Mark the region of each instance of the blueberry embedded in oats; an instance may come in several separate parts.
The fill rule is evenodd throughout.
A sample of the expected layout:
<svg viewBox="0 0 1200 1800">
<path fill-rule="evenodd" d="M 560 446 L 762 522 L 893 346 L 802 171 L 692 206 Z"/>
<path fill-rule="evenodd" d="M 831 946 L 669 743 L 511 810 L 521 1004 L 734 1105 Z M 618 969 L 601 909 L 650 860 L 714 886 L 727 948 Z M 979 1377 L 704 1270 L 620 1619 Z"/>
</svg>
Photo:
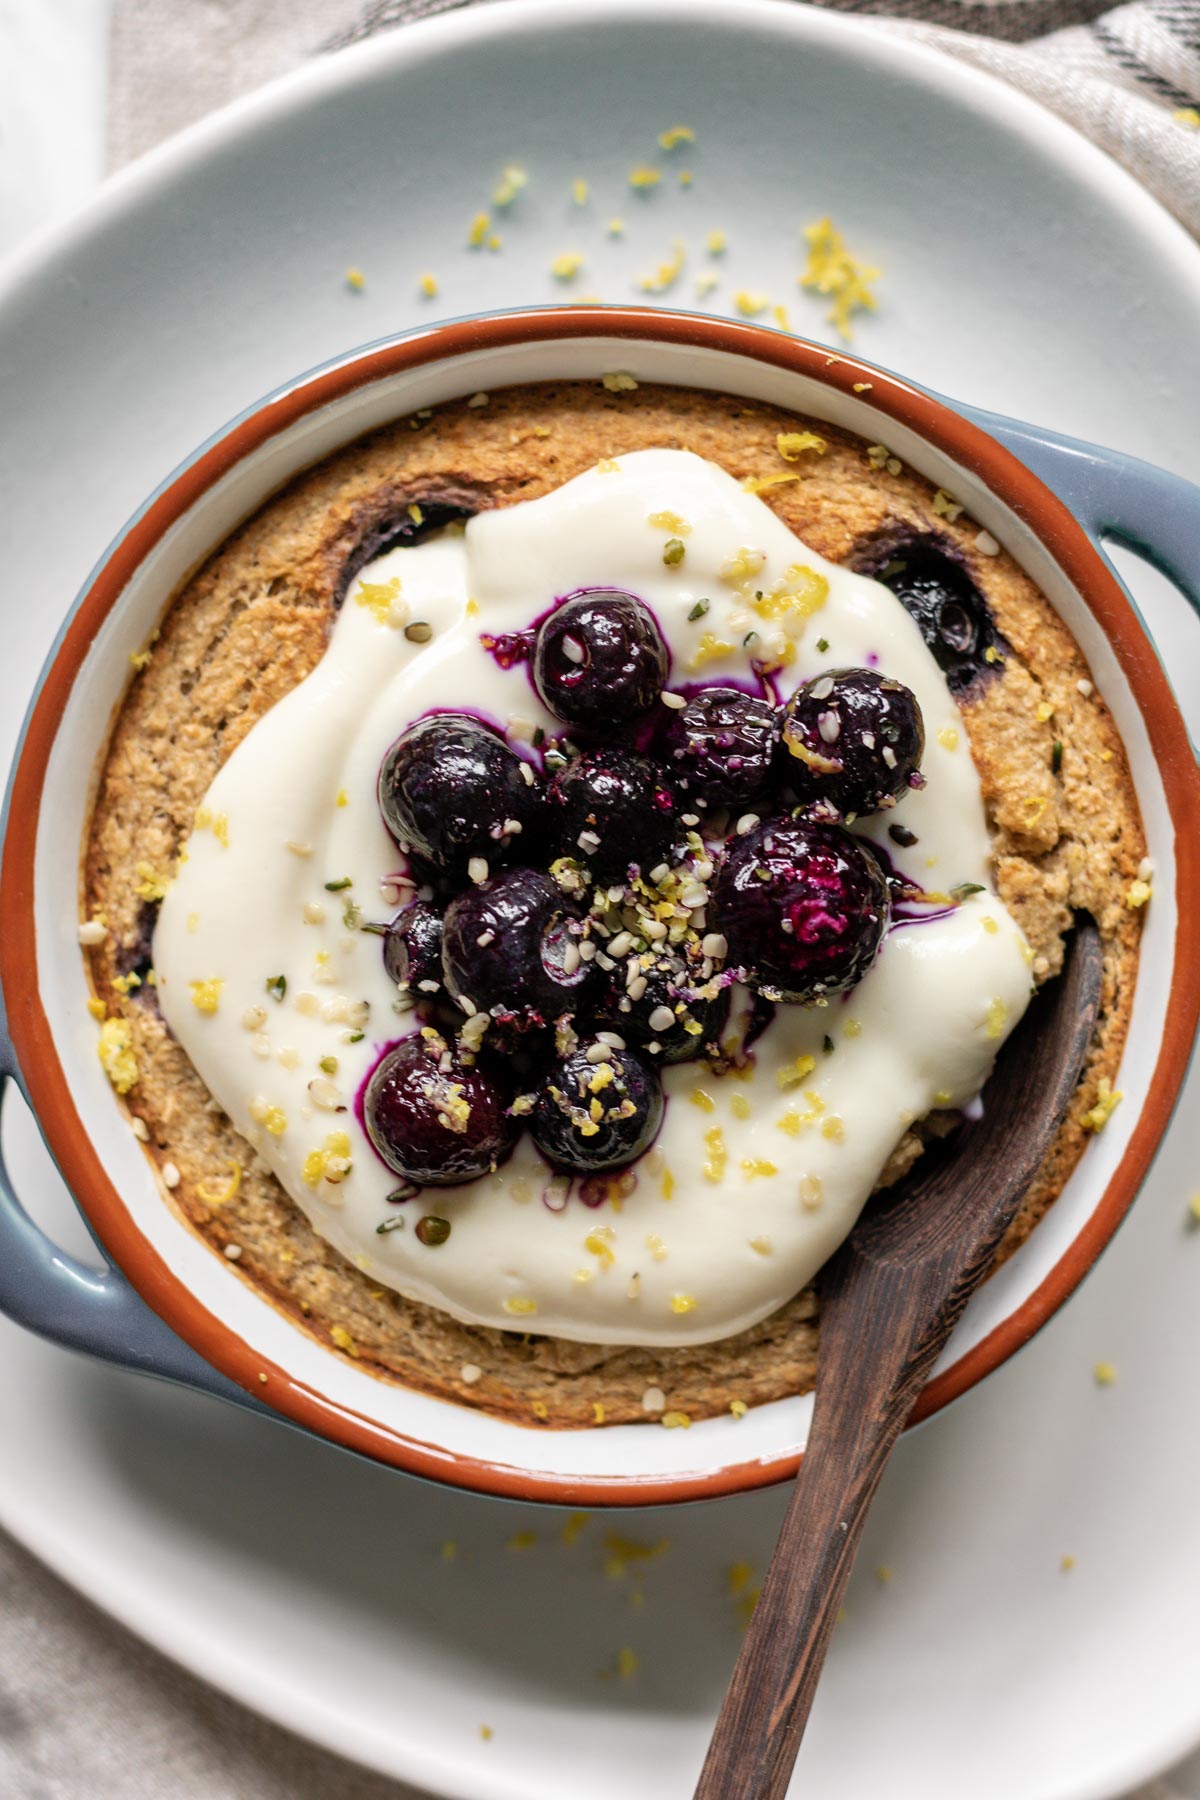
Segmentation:
<svg viewBox="0 0 1200 1800">
<path fill-rule="evenodd" d="M 447 987 L 464 1008 L 469 997 L 474 1013 L 498 1011 L 518 1030 L 550 1025 L 562 1015 L 579 1011 L 597 987 L 600 971 L 579 954 L 585 931 L 581 912 L 568 901 L 554 878 L 538 870 L 521 868 L 506 870 L 457 896 L 447 909 L 443 929 L 443 965 Z"/>
<path fill-rule="evenodd" d="M 370 1076 L 363 1099 L 364 1124 L 374 1148 L 391 1170 L 417 1185 L 453 1185 L 475 1179 L 493 1169 L 510 1154 L 519 1129 L 508 1111 L 513 1096 L 496 1070 L 477 1061 L 468 1068 L 436 1032 L 426 1031 L 401 1041 L 384 1055 Z"/>
<path fill-rule="evenodd" d="M 888 554 L 861 555 L 853 565 L 888 586 L 910 613 L 943 672 L 952 693 L 958 694 L 1002 662 L 1004 644 L 986 602 L 964 566 L 934 540 L 926 538 L 908 542 L 901 540 L 888 546 Z"/>
<path fill-rule="evenodd" d="M 547 794 L 554 836 L 561 853 L 583 861 L 599 880 L 624 878 L 632 864 L 644 872 L 655 867 L 669 852 L 679 832 L 676 796 L 662 769 L 647 756 L 619 749 L 598 749 L 582 753 L 554 775 Z"/>
<path fill-rule="evenodd" d="M 553 1065 L 543 1080 L 529 1121 L 532 1136 L 539 1150 L 554 1166 L 573 1173 L 596 1174 L 624 1167 L 642 1155 L 657 1134 L 665 1107 L 657 1073 L 642 1056 L 597 1039 L 583 1044 Z"/>
<path fill-rule="evenodd" d="M 706 688 L 693 695 L 682 710 L 673 711 L 663 736 L 663 757 L 678 787 L 697 807 L 744 806 L 757 796 L 768 782 L 779 735 L 779 717 L 771 702 L 731 687 Z"/>
<path fill-rule="evenodd" d="M 423 993 L 431 997 L 443 991 L 442 942 L 443 919 L 439 910 L 426 902 L 416 901 L 403 908 L 390 922 L 383 938 L 382 951 L 385 970 L 392 980 L 418 996 Z"/>
<path fill-rule="evenodd" d="M 619 590 L 584 590 L 566 600 L 546 618 L 539 629 L 534 650 L 533 671 L 536 690 L 549 710 L 570 726 L 589 733 L 609 733 L 632 722 L 654 705 L 666 684 L 670 654 L 650 609 L 634 596 Z"/>
<path fill-rule="evenodd" d="M 921 708 L 913 692 L 899 681 L 868 668 L 833 669 L 803 684 L 788 701 L 783 710 L 779 763 L 781 776 L 802 803 L 825 802 L 842 814 L 862 815 L 890 807 L 903 792 L 920 782 L 919 769 L 925 741 Z"/>
<path fill-rule="evenodd" d="M 385 525 L 374 530 L 360 547 L 356 562 L 358 568 L 394 549 L 411 547 L 453 524 L 458 524 L 472 517 L 472 508 L 436 500 L 418 501 L 412 500 Z"/>
<path fill-rule="evenodd" d="M 408 727 L 385 754 L 378 779 L 378 800 L 385 825 L 402 849 L 414 851 L 437 868 L 463 874 L 473 858 L 491 867 L 509 862 L 522 851 L 521 836 L 535 824 L 544 792 L 540 775 L 483 722 L 467 714 L 429 714 Z"/>
<path fill-rule="evenodd" d="M 887 882 L 880 864 L 861 842 L 842 827 L 781 816 L 762 822 L 732 842 L 716 882 L 709 920 L 727 941 L 727 967 L 737 969 L 749 986 L 769 998 L 804 1003 L 850 988 L 864 976 L 874 960 L 887 927 L 890 904 Z"/>
</svg>

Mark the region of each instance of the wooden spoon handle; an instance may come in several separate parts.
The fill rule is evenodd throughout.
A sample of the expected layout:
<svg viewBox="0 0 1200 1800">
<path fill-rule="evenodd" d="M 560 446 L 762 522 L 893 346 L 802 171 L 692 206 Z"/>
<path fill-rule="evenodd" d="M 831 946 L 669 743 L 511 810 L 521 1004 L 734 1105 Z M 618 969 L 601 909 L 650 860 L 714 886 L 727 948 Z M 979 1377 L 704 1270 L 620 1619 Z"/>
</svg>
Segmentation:
<svg viewBox="0 0 1200 1800">
<path fill-rule="evenodd" d="M 1095 924 L 1081 918 L 1072 936 L 1066 969 L 1048 998 L 1014 1035 L 989 1086 L 983 1125 L 911 1187 L 901 1187 L 867 1210 L 821 1277 L 820 1373 L 810 1437 L 783 1529 L 738 1660 L 697 1787 L 695 1800 L 783 1800 L 867 1513 L 886 1463 L 940 1352 L 991 1259 L 1076 1087 L 1100 1004 L 1104 956 Z"/>
<path fill-rule="evenodd" d="M 925 1333 L 918 1347 L 902 1329 L 878 1332 L 851 1363 L 823 1373 L 809 1441 L 781 1534 L 725 1697 L 695 1794 L 697 1800 L 783 1800 L 870 1505 L 887 1461 L 953 1321 L 948 1316 L 943 1332 Z M 854 1295 L 856 1307 L 867 1299 L 860 1280 Z M 826 1302 L 825 1317 L 837 1299 L 832 1294 Z M 887 1312 L 887 1294 L 880 1294 L 881 1311 Z M 832 1393 L 837 1404 L 821 1401 Z"/>
</svg>

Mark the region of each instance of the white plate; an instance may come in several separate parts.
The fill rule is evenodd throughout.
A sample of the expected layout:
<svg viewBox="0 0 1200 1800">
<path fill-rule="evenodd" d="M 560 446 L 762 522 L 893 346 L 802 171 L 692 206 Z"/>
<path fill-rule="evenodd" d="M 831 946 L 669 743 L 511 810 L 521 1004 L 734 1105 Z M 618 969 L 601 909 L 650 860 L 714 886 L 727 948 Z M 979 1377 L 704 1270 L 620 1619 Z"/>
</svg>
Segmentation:
<svg viewBox="0 0 1200 1800">
<path fill-rule="evenodd" d="M 1000 86 L 865 25 L 775 4 L 511 4 L 405 31 L 309 69 L 202 126 L 108 187 L 83 220 L 30 256 L 0 298 L 0 492 L 7 528 L 2 694 L 8 736 L 62 612 L 102 544 L 175 460 L 263 389 L 355 342 L 430 316 L 563 295 L 548 267 L 563 249 L 588 256 L 572 290 L 625 299 L 682 235 L 695 272 L 709 228 L 730 235 L 717 302 L 744 288 L 787 303 L 796 328 L 823 335 L 822 309 L 795 289 L 802 224 L 829 211 L 857 250 L 884 265 L 880 314 L 860 326 L 857 348 L 946 392 L 1115 444 L 1198 477 L 1200 253 L 1130 181 L 1068 130 Z M 33 1549 L 150 1640 L 252 1705 L 346 1754 L 449 1794 L 534 1800 L 687 1795 L 738 1636 L 723 1573 L 730 1561 L 764 1562 L 783 1504 L 771 1494 L 624 1521 L 626 1531 L 673 1547 L 645 1568 L 643 1608 L 603 1572 L 602 1520 L 566 1547 L 553 1516 L 435 1492 L 233 1411 L 90 1366 L 0 1324 L 0 1518 Z M 1200 1535 L 1194 1531 L 1200 1331 L 1186 1213 L 1197 1148 L 1186 1102 L 1136 1212 L 1085 1289 L 1024 1356 L 902 1446 L 881 1498 L 800 1764 L 812 1800 L 1099 1800 L 1168 1762 L 1199 1737 Z M 1200 717 L 1195 629 L 1164 585 L 1138 572 L 1136 593 Z M 496 254 L 465 248 L 467 226 L 510 160 L 531 170 Z M 657 132 L 681 120 L 697 128 L 697 146 L 658 160 L 695 169 L 694 185 L 629 194 L 627 170 L 654 157 Z M 64 1240 L 83 1234 L 17 1118 L 17 1182 Z M 625 1645 L 642 1658 L 631 1680 L 597 1678 Z M 1090 1369 L 1102 1357 L 1120 1370 L 1116 1387 L 1097 1390 Z M 526 1526 L 541 1540 L 524 1552 L 503 1546 Z M 440 280 L 436 301 L 417 295 L 424 270 Z M 606 239 L 603 222 L 619 210 L 628 234 Z M 568 192 L 577 175 L 592 187 L 582 210 Z M 352 263 L 367 276 L 361 295 L 342 282 Z"/>
</svg>

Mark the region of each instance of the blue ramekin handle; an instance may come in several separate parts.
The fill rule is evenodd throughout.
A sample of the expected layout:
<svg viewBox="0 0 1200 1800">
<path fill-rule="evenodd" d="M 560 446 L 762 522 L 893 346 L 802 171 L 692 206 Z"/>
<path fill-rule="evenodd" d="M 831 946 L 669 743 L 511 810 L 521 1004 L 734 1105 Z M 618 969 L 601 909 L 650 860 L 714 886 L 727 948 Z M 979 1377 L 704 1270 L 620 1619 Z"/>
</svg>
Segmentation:
<svg viewBox="0 0 1200 1800">
<path fill-rule="evenodd" d="M 152 1374 L 257 1409 L 259 1403 L 205 1362 L 145 1303 L 121 1273 L 111 1266 L 99 1272 L 67 1254 L 40 1230 L 20 1204 L 0 1150 L 0 1312 L 41 1336 L 127 1369 Z M 0 1093 L 9 1080 L 23 1085 L 0 1001 Z"/>
<path fill-rule="evenodd" d="M 1174 583 L 1196 612 L 1200 614 L 1200 486 L 1143 461 L 981 410 L 958 408 L 1011 451 L 1052 489 L 1095 539 L 1107 538 L 1141 555 Z"/>
</svg>

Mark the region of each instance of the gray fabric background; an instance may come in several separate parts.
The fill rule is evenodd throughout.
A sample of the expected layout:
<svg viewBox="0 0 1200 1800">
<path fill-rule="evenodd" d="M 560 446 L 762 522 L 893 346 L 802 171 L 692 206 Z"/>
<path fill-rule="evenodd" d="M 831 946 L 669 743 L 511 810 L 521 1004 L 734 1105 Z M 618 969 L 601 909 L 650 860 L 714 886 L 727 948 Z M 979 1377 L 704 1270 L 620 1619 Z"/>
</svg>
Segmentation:
<svg viewBox="0 0 1200 1800">
<path fill-rule="evenodd" d="M 366 1774 L 270 1726 L 182 1672 L 102 1615 L 0 1534 L 0 1800 L 405 1800 L 413 1791 Z M 1191 229 L 1200 235 L 1200 134 L 1175 116 L 1200 104 L 1200 0 L 1137 0 L 1107 12 L 1093 0 L 821 0 L 850 11 L 888 13 L 895 25 L 1010 81 L 1079 127 L 1134 172 Z M 471 0 L 115 0 L 111 33 L 109 165 L 117 168 L 219 105 L 322 52 L 408 21 L 468 4 Z M 1200 1794 L 1200 1759 L 1137 1800 Z"/>
<path fill-rule="evenodd" d="M 1200 106 L 1200 0 L 1138 0 L 1105 12 L 1097 0 L 818 0 L 838 10 L 904 19 L 899 28 L 1012 82 L 1086 133 L 1139 177 L 1190 229 L 1200 236 L 1200 132 L 1177 122 L 1174 112 Z M 339 47 L 401 22 L 456 10 L 472 0 L 182 0 L 114 0 L 109 147 L 112 166 L 118 167 L 210 109 L 326 49 Z"/>
</svg>

